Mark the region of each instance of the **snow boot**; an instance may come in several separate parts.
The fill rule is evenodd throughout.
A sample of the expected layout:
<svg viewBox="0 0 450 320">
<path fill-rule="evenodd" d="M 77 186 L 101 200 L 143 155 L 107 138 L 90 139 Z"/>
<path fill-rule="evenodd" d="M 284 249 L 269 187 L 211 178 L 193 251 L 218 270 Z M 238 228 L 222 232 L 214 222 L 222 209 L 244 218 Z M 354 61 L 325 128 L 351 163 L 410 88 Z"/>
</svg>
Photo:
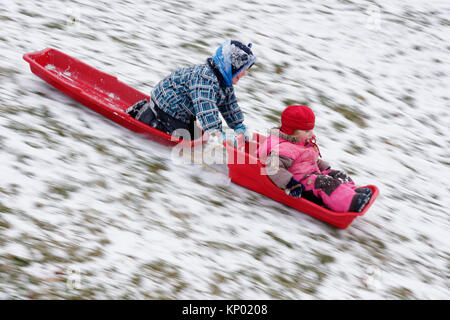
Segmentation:
<svg viewBox="0 0 450 320">
<path fill-rule="evenodd" d="M 366 205 L 370 201 L 372 193 L 370 189 L 370 193 L 364 192 L 356 193 L 354 197 L 353 198 L 349 211 L 352 212 L 361 212 Z"/>
<path fill-rule="evenodd" d="M 125 110 L 125 112 L 131 116 L 131 117 L 136 118 L 137 115 L 142 108 L 143 107 L 148 103 L 146 99 L 139 101 L 130 107 Z"/>
<path fill-rule="evenodd" d="M 158 119 L 152 107 L 152 103 L 145 99 L 136 103 L 132 106 L 126 109 L 126 113 L 137 120 L 155 128 L 162 131 L 165 131 L 164 128 L 160 128 Z"/>
<path fill-rule="evenodd" d="M 367 188 L 359 188 L 355 189 L 355 192 L 360 193 L 366 194 L 370 196 L 372 195 L 372 190 L 370 188 L 366 187 Z"/>
</svg>

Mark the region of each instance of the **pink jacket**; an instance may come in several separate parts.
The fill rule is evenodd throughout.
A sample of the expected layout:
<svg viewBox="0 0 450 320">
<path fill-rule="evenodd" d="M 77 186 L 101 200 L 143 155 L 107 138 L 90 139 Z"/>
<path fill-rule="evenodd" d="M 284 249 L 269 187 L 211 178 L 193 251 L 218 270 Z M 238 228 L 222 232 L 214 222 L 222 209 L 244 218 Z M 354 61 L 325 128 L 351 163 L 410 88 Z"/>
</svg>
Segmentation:
<svg viewBox="0 0 450 320">
<path fill-rule="evenodd" d="M 280 156 L 284 156 L 294 160 L 292 164 L 287 170 L 292 174 L 294 179 L 298 181 L 302 179 L 304 175 L 308 175 L 314 172 L 320 173 L 321 171 L 318 165 L 319 152 L 316 146 L 312 144 L 306 144 L 301 142 L 289 141 L 291 137 L 284 134 L 278 131 L 275 135 L 271 134 L 259 148 L 258 155 L 262 162 L 265 163 L 265 161 L 271 152 L 279 153 Z"/>
</svg>

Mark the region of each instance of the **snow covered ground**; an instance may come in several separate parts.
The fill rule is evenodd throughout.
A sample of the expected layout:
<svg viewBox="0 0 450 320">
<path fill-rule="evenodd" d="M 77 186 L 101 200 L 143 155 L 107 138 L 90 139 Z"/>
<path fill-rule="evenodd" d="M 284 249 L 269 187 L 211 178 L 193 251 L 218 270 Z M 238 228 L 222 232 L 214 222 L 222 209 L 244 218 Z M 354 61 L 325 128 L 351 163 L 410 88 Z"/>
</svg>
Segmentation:
<svg viewBox="0 0 450 320">
<path fill-rule="evenodd" d="M 0 299 L 163 299 L 449 299 L 450 134 L 448 129 L 450 121 L 450 5 L 448 1 L 367 1 L 345 0 L 325 1 L 154 1 L 146 0 L 86 1 L 28 1 L 5 0 L 0 2 Z M 57 91 L 31 73 L 21 54 L 52 46 L 108 73 L 147 94 L 159 79 L 179 67 L 203 62 L 224 41 L 230 38 L 252 43 L 257 63 L 235 88 L 249 128 L 261 132 L 276 125 L 283 107 L 293 103 L 306 103 L 316 112 L 316 132 L 323 157 L 335 167 L 347 170 L 358 184 L 377 184 L 381 193 L 371 210 L 342 231 L 234 184 L 227 184 L 224 176 L 197 165 L 181 165 L 170 160 L 171 150 L 120 127 Z"/>
</svg>

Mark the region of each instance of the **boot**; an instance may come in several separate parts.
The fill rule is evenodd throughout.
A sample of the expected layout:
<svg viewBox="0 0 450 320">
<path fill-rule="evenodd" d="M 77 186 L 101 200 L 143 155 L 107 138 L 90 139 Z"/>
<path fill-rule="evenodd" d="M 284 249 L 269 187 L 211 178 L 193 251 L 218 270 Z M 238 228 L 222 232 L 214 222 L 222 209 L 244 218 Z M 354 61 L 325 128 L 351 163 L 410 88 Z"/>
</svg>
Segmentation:
<svg viewBox="0 0 450 320">
<path fill-rule="evenodd" d="M 146 99 L 139 101 L 130 107 L 125 110 L 125 112 L 131 116 L 131 117 L 136 118 L 137 114 L 138 114 L 142 107 L 148 103 Z"/>
<path fill-rule="evenodd" d="M 356 193 L 354 197 L 353 198 L 350 208 L 349 212 L 361 212 L 363 209 L 367 204 L 370 201 L 372 193 L 370 189 L 370 194 L 365 192 Z"/>
<path fill-rule="evenodd" d="M 372 190 L 370 188 L 366 187 L 367 188 L 359 188 L 355 189 L 355 192 L 359 193 L 363 193 L 368 195 L 371 196 L 372 194 Z"/>
</svg>

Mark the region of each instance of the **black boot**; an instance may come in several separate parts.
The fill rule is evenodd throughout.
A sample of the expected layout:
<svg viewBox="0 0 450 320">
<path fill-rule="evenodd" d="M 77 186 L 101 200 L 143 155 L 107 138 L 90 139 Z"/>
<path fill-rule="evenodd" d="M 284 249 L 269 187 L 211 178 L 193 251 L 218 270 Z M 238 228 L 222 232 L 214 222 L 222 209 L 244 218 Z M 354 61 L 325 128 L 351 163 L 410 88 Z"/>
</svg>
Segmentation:
<svg viewBox="0 0 450 320">
<path fill-rule="evenodd" d="M 372 193 L 370 189 L 370 194 L 368 193 L 362 192 L 358 193 L 357 192 L 353 198 L 350 208 L 349 212 L 361 212 L 363 209 L 367 204 L 370 201 Z"/>
<path fill-rule="evenodd" d="M 369 198 L 372 194 L 372 190 L 370 188 L 366 187 L 367 188 L 359 188 L 355 189 L 355 192 L 359 193 L 363 193 L 369 195 Z"/>
<path fill-rule="evenodd" d="M 145 105 L 149 102 L 145 99 L 140 101 L 139 101 L 130 107 L 125 110 L 125 112 L 131 116 L 131 117 L 136 118 L 137 115 L 144 105 Z"/>
</svg>

